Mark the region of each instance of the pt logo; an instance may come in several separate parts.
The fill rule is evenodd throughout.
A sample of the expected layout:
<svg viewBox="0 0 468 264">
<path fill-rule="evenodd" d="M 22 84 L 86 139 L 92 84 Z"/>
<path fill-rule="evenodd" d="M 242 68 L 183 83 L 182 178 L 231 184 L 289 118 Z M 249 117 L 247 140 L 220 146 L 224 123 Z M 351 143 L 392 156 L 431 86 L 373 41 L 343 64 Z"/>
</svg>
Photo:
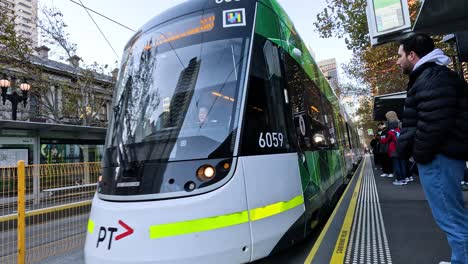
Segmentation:
<svg viewBox="0 0 468 264">
<path fill-rule="evenodd" d="M 109 227 L 107 228 L 103 226 L 101 226 L 99 231 L 97 243 L 96 248 L 99 248 L 101 242 L 105 242 L 108 237 L 108 244 L 107 249 L 110 250 L 112 245 L 113 236 L 115 232 L 118 232 L 119 228 L 113 227 Z M 133 234 L 134 230 L 129 226 L 121 220 L 119 220 L 118 223 L 121 227 L 126 230 L 126 231 L 118 235 L 114 238 L 117 241 L 122 239 Z"/>
</svg>

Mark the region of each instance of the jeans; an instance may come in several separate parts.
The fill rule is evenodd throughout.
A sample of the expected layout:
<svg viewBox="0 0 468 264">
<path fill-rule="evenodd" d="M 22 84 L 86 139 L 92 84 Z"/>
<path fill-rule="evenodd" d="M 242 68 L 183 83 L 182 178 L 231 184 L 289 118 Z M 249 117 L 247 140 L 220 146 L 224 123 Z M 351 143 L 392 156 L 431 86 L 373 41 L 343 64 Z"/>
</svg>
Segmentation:
<svg viewBox="0 0 468 264">
<path fill-rule="evenodd" d="M 442 155 L 437 155 L 435 159 L 430 163 L 426 164 L 418 164 L 420 179 L 422 185 L 434 218 L 439 227 L 446 233 L 448 241 L 452 251 L 451 264 L 468 264 L 468 211 L 464 205 L 463 195 L 460 183 L 463 179 L 465 165 L 465 161 L 454 160 Z"/>
<path fill-rule="evenodd" d="M 407 174 L 407 164 L 406 160 L 402 160 L 398 158 L 392 158 L 393 170 L 397 180 L 400 181 L 405 179 L 408 177 Z"/>
<path fill-rule="evenodd" d="M 391 158 L 386 154 L 382 154 L 380 158 L 381 166 L 382 164 L 382 169 L 384 173 L 389 174 L 393 173 L 393 170 Z"/>
</svg>

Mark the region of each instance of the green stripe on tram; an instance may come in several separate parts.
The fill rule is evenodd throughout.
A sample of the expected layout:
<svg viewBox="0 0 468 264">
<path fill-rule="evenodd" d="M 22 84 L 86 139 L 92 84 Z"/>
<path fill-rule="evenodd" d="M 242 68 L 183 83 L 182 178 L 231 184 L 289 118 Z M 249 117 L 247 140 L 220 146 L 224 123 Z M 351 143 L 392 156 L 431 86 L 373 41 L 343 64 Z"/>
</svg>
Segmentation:
<svg viewBox="0 0 468 264">
<path fill-rule="evenodd" d="M 158 239 L 166 237 L 183 235 L 187 234 L 207 231 L 211 230 L 218 229 L 241 224 L 245 223 L 249 221 L 248 213 L 249 212 L 245 211 L 243 212 L 220 216 L 187 221 L 182 222 L 165 224 L 153 226 L 150 227 L 150 239 Z"/>
<path fill-rule="evenodd" d="M 181 222 L 150 226 L 150 239 L 159 239 L 167 237 L 176 236 L 207 231 L 224 228 L 249 222 L 249 221 L 256 221 L 279 214 L 294 208 L 304 203 L 304 199 L 302 195 L 300 195 L 286 202 L 280 202 L 266 206 L 247 211 L 224 215 Z"/>
<path fill-rule="evenodd" d="M 88 224 L 87 228 L 89 233 L 92 234 L 94 233 L 94 226 L 95 226 L 94 222 L 90 219 L 88 220 Z"/>
<path fill-rule="evenodd" d="M 281 202 L 270 205 L 260 208 L 254 209 L 250 211 L 250 217 L 251 221 L 256 221 L 269 217 L 276 215 L 294 208 L 304 203 L 304 199 L 302 195 L 298 196 L 287 202 Z"/>
</svg>

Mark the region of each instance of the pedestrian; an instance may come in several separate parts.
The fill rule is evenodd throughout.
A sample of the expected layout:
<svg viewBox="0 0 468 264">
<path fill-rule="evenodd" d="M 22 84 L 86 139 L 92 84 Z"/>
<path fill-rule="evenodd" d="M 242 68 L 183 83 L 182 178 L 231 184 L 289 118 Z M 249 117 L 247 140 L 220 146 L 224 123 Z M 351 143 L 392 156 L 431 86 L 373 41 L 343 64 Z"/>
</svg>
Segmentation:
<svg viewBox="0 0 468 264">
<path fill-rule="evenodd" d="M 451 60 L 439 49 L 435 49 L 434 42 L 429 36 L 417 33 L 401 41 L 398 52 L 399 57 L 397 63 L 404 74 L 409 75 L 409 82 L 403 118 L 401 135 L 398 140 L 397 151 L 401 158 L 413 157 L 418 167 L 420 179 L 435 221 L 446 234 L 452 251 L 451 264 L 468 264 L 468 211 L 465 207 L 460 183 L 463 179 L 465 163 L 468 158 L 468 99 L 466 83 L 454 72 L 447 67 Z"/>
<path fill-rule="evenodd" d="M 390 111 L 385 114 L 387 119 L 388 129 L 387 137 L 381 140 L 381 144 L 382 143 L 388 144 L 388 148 L 387 155 L 391 159 L 393 171 L 396 179 L 392 184 L 398 186 L 406 185 L 410 181 L 414 181 L 413 177 L 408 177 L 407 168 L 407 163 L 405 159 L 400 159 L 396 151 L 397 141 L 400 134 L 400 121 L 397 115 L 394 111 Z"/>
<path fill-rule="evenodd" d="M 464 179 L 461 184 L 462 184 L 462 187 L 463 191 L 468 191 L 468 163 L 467 161 L 464 173 Z"/>
<path fill-rule="evenodd" d="M 388 148 L 389 144 L 388 143 L 384 143 L 381 141 L 387 137 L 388 129 L 385 123 L 384 122 L 380 122 L 378 126 L 378 133 L 380 137 L 379 152 L 379 160 L 381 164 L 382 168 L 383 174 L 379 175 L 382 177 L 386 177 L 393 178 L 393 170 L 391 162 L 391 160 L 388 155 Z"/>
<path fill-rule="evenodd" d="M 398 157 L 399 161 L 398 161 L 403 179 L 406 183 L 415 181 L 414 180 L 414 178 L 413 178 L 409 160 L 402 158 L 398 156 L 397 152 L 394 152 L 394 157 Z M 385 114 L 388 123 L 395 121 L 396 122 L 394 125 L 395 127 L 398 123 L 398 127 L 401 131 L 401 122 L 398 117 L 398 116 L 395 111 L 390 111 Z M 398 132 L 397 135 L 399 135 Z"/>
<path fill-rule="evenodd" d="M 376 134 L 374 134 L 374 136 L 370 143 L 371 149 L 371 154 L 373 154 L 374 167 L 375 167 L 376 169 L 379 164 L 377 152 L 378 148 L 379 141 L 379 136 Z"/>
</svg>

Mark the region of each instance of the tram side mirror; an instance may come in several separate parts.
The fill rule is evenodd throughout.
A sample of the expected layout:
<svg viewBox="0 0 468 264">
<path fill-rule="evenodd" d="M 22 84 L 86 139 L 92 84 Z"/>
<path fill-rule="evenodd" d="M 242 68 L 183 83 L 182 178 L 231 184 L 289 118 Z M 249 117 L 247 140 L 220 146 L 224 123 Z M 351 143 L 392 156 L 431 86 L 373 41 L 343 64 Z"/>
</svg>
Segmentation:
<svg viewBox="0 0 468 264">
<path fill-rule="evenodd" d="M 296 58 L 301 58 L 302 56 L 302 51 L 300 49 L 296 48 L 294 48 L 293 51 L 294 56 L 298 57 Z"/>
</svg>

